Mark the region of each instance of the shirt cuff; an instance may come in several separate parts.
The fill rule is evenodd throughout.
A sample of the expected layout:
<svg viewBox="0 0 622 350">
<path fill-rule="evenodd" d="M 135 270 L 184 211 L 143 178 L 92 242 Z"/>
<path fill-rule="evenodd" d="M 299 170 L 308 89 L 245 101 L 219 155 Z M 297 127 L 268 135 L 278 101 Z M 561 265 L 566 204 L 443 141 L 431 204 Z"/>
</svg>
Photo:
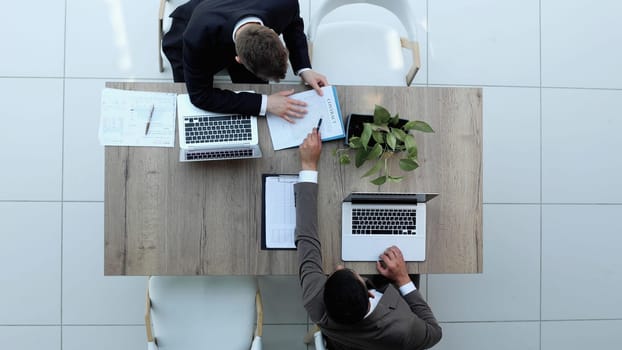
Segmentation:
<svg viewBox="0 0 622 350">
<path fill-rule="evenodd" d="M 301 73 L 308 70 L 311 70 L 311 68 L 303 68 L 299 70 L 296 73 L 297 76 L 300 76 Z"/>
<path fill-rule="evenodd" d="M 259 115 L 264 116 L 266 115 L 267 109 L 267 102 L 268 96 L 263 94 L 261 95 L 262 97 L 260 111 Z"/>
<path fill-rule="evenodd" d="M 402 296 L 404 296 L 416 290 L 417 289 L 412 281 L 408 283 L 398 288 Z"/>
<path fill-rule="evenodd" d="M 317 183 L 317 180 L 318 172 L 313 170 L 301 170 L 299 173 L 299 177 L 298 181 L 301 182 L 306 182 Z"/>
</svg>

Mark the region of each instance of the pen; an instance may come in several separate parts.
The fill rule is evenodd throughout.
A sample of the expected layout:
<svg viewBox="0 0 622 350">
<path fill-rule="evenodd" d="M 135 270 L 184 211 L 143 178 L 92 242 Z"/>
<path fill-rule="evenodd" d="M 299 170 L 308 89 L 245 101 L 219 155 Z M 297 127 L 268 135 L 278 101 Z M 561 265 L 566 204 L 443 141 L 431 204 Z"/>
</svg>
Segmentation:
<svg viewBox="0 0 622 350">
<path fill-rule="evenodd" d="M 150 122 L 151 122 L 155 106 L 152 103 L 152 105 L 149 116 L 146 126 L 145 133 L 145 135 L 147 135 L 150 127 Z"/>
<path fill-rule="evenodd" d="M 319 131 L 322 121 L 322 118 L 319 119 L 319 120 L 316 128 L 319 133 Z"/>
</svg>

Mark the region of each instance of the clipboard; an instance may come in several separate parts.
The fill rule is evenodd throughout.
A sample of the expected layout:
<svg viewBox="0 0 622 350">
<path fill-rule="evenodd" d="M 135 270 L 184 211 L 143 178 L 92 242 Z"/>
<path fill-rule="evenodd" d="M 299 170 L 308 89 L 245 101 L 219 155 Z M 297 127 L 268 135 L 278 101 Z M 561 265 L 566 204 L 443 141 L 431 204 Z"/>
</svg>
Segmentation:
<svg viewBox="0 0 622 350">
<path fill-rule="evenodd" d="M 298 174 L 262 174 L 262 215 L 261 250 L 296 250 L 295 243 L 294 244 L 296 219 L 294 189 L 294 184 L 298 182 Z"/>
</svg>

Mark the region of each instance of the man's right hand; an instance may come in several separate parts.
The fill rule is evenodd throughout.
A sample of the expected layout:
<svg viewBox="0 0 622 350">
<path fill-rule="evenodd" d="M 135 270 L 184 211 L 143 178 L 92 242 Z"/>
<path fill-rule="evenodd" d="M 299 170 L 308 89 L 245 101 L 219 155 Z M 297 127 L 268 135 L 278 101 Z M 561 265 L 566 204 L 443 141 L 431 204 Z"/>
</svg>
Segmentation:
<svg viewBox="0 0 622 350">
<path fill-rule="evenodd" d="M 320 157 L 322 144 L 321 140 L 321 136 L 318 130 L 315 127 L 312 132 L 308 134 L 299 148 L 301 163 L 302 170 L 313 170 L 317 171 L 317 165 Z"/>
<path fill-rule="evenodd" d="M 377 261 L 377 270 L 385 277 L 392 281 L 399 287 L 411 282 L 401 250 L 396 246 L 391 246 L 384 251 L 379 257 L 381 261 Z"/>
<path fill-rule="evenodd" d="M 268 96 L 267 107 L 267 112 L 278 116 L 291 123 L 295 122 L 289 117 L 302 118 L 306 113 L 306 103 L 302 101 L 288 97 L 295 92 L 292 88 L 291 90 L 282 91 Z"/>
</svg>

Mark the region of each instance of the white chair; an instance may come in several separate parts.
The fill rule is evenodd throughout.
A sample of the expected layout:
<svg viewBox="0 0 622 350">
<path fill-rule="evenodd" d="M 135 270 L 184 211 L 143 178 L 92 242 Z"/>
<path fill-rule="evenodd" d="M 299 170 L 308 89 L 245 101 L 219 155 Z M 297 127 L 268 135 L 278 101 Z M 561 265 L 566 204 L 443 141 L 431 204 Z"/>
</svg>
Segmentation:
<svg viewBox="0 0 622 350">
<path fill-rule="evenodd" d="M 317 325 L 314 325 L 305 336 L 304 339 L 304 343 L 306 344 L 310 344 L 313 342 L 314 345 L 316 350 L 326 350 L 326 344 L 320 329 Z"/>
<path fill-rule="evenodd" d="M 417 73 L 421 65 L 416 25 L 414 17 L 415 13 L 410 0 L 325 0 L 316 12 L 312 13 L 308 33 L 308 37 L 313 69 L 327 76 L 331 84 L 352 85 L 410 85 Z M 336 9 L 343 6 L 360 3 L 374 5 L 384 8 L 395 15 L 400 21 L 406 30 L 408 37 L 403 39 L 395 28 L 382 24 L 350 20 L 339 22 L 321 24 L 324 17 Z M 412 65 L 407 67 L 402 52 L 402 48 L 411 49 Z"/>
<path fill-rule="evenodd" d="M 159 68 L 160 72 L 164 72 L 164 67 L 162 47 L 162 40 L 164 35 L 171 27 L 172 20 L 169 16 L 177 7 L 189 1 L 190 0 L 160 0 L 158 23 L 158 54 Z"/>
<path fill-rule="evenodd" d="M 149 350 L 227 349 L 234 350 L 262 350 L 261 340 L 263 321 L 263 313 L 261 297 L 254 277 L 244 276 L 195 276 L 165 277 L 155 276 L 150 278 L 148 283 L 145 322 Z"/>
</svg>

